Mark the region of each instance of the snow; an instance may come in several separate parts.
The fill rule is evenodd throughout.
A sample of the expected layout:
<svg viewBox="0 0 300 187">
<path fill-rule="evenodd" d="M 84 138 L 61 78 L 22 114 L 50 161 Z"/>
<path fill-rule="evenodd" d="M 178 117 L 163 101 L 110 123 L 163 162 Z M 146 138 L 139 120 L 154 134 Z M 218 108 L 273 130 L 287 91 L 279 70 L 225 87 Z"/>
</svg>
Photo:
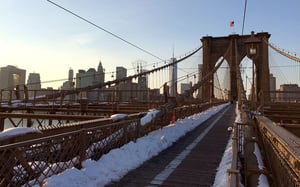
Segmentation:
<svg viewBox="0 0 300 187">
<path fill-rule="evenodd" d="M 228 142 L 225 150 L 221 161 L 218 168 L 213 186 L 214 187 L 220 187 L 227 186 L 228 184 L 228 175 L 227 170 L 231 168 L 231 164 L 233 155 L 232 150 L 232 141 L 233 131 L 232 127 L 228 127 L 228 131 L 231 131 L 232 133 Z M 236 109 L 235 111 L 236 115 L 235 119 L 235 123 L 240 123 L 242 122 L 241 117 L 241 113 L 238 108 L 238 105 L 236 105 Z"/>
<path fill-rule="evenodd" d="M 126 114 L 114 114 L 109 117 L 113 120 L 111 121 L 115 122 L 121 120 L 128 117 L 128 115 Z"/>
<path fill-rule="evenodd" d="M 213 107 L 201 113 L 196 114 L 183 119 L 178 120 L 174 123 L 167 126 L 159 130 L 154 131 L 145 136 L 138 139 L 134 142 L 130 142 L 120 148 L 114 149 L 104 155 L 97 161 L 91 160 L 87 160 L 82 163 L 83 167 L 81 170 L 74 168 L 68 169 L 61 173 L 53 176 L 44 180 L 44 187 L 67 187 L 71 186 L 75 187 L 84 186 L 89 187 L 104 186 L 112 181 L 116 181 L 120 179 L 131 170 L 135 169 L 143 163 L 173 144 L 177 140 L 188 132 L 192 130 L 211 116 L 229 104 L 224 104 L 224 105 Z M 225 153 L 226 159 L 224 166 L 219 166 L 219 172 L 224 169 L 223 173 L 225 173 L 229 167 L 231 158 L 230 151 L 230 146 L 227 146 Z M 151 110 L 143 120 L 142 124 L 151 121 L 151 119 L 159 111 L 155 110 Z M 216 178 L 218 184 L 227 185 L 227 174 L 222 174 L 220 177 Z"/>
<path fill-rule="evenodd" d="M 227 169 L 230 169 L 231 165 L 232 157 L 232 135 L 227 145 L 225 150 L 221 161 L 217 170 L 217 171 L 213 187 L 222 187 L 227 186 L 228 180 L 228 176 Z"/>
<path fill-rule="evenodd" d="M 153 109 L 151 110 L 143 117 L 142 117 L 141 121 L 141 125 L 144 126 L 146 124 L 150 123 L 152 119 L 156 117 L 156 114 L 160 112 L 160 110 Z"/>
<path fill-rule="evenodd" d="M 259 147 L 257 143 L 255 143 L 254 146 L 254 153 L 256 156 L 258 164 L 258 168 L 260 169 L 264 169 L 265 167 L 263 163 L 262 157 Z M 258 187 L 268 187 L 270 186 L 267 179 L 266 175 L 262 174 L 260 174 L 259 178 Z"/>
<path fill-rule="evenodd" d="M 5 131 L 0 132 L 0 141 L 6 140 L 7 139 L 16 137 L 21 136 L 26 134 L 35 133 L 43 133 L 40 130 L 32 128 L 24 127 L 19 127 L 15 128 L 10 128 L 3 130 Z"/>
</svg>

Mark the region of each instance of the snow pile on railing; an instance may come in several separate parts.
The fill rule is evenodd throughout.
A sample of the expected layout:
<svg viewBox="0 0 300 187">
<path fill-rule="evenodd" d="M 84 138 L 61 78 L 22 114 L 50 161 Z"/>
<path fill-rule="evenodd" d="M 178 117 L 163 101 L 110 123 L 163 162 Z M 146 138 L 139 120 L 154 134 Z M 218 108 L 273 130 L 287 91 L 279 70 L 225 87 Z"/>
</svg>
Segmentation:
<svg viewBox="0 0 300 187">
<path fill-rule="evenodd" d="M 0 141 L 6 140 L 8 139 L 22 136 L 26 134 L 39 133 L 43 133 L 40 130 L 32 128 L 24 127 L 18 127 L 16 128 L 10 128 L 3 130 L 5 131 L 0 132 Z"/>
</svg>

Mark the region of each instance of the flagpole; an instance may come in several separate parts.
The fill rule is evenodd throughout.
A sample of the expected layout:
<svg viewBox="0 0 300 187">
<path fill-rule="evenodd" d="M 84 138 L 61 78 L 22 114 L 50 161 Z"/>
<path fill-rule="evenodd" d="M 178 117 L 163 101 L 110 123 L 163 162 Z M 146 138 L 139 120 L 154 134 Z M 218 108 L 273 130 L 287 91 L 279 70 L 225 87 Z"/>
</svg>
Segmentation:
<svg viewBox="0 0 300 187">
<path fill-rule="evenodd" d="M 235 30 L 233 29 L 235 29 L 234 25 L 235 27 L 235 22 L 233 20 L 230 22 L 230 26 L 232 29 L 232 34 L 235 34 Z"/>
</svg>

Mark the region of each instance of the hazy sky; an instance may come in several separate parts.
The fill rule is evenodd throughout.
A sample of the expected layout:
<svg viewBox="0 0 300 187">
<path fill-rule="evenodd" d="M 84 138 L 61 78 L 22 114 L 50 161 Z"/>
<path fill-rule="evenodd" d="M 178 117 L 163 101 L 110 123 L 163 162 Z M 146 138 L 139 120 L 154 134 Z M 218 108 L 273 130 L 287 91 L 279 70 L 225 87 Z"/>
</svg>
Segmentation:
<svg viewBox="0 0 300 187">
<path fill-rule="evenodd" d="M 135 61 L 144 60 L 151 64 L 159 61 L 159 60 L 129 45 L 93 26 L 62 10 L 45 0 L 0 0 L 0 66 L 14 65 L 27 70 L 27 75 L 32 72 L 40 73 L 42 81 L 53 80 L 67 78 L 69 68 L 73 69 L 75 73 L 80 69 L 97 68 L 100 59 L 107 72 L 115 71 L 115 66 L 123 66 L 127 68 L 132 68 Z M 121 37 L 147 50 L 163 59 L 170 59 L 174 47 L 175 57 L 186 53 L 202 45 L 200 39 L 204 36 L 227 36 L 232 33 L 241 34 L 244 8 L 244 0 L 161 0 L 59 0 L 53 1 Z M 300 55 L 300 27 L 299 23 L 300 13 L 300 0 L 277 1 L 271 0 L 248 0 L 244 32 L 249 35 L 251 31 L 259 32 L 263 31 L 271 34 L 270 42 Z M 232 29 L 229 24 L 233 20 L 236 26 Z"/>
</svg>

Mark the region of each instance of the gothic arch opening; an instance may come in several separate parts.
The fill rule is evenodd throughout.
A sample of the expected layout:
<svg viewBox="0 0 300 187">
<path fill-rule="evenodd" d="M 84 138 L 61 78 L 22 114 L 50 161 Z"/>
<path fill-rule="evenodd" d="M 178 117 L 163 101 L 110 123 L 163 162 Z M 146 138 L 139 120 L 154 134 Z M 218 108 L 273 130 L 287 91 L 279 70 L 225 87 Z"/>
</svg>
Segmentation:
<svg viewBox="0 0 300 187">
<path fill-rule="evenodd" d="M 253 78 L 253 74 L 252 76 L 253 70 L 252 72 L 253 65 L 255 66 L 252 61 L 249 57 L 245 56 L 242 60 L 239 66 L 240 67 L 241 75 L 241 76 L 243 83 L 246 94 L 247 99 L 250 99 L 251 97 L 251 92 L 253 88 L 252 89 Z"/>
<path fill-rule="evenodd" d="M 223 99 L 227 100 L 229 99 L 230 87 L 230 68 L 227 60 L 225 59 L 222 64 L 219 68 L 214 75 L 214 94 L 215 98 L 219 99 Z M 221 61 L 224 57 L 222 55 L 218 60 L 217 62 Z"/>
</svg>

